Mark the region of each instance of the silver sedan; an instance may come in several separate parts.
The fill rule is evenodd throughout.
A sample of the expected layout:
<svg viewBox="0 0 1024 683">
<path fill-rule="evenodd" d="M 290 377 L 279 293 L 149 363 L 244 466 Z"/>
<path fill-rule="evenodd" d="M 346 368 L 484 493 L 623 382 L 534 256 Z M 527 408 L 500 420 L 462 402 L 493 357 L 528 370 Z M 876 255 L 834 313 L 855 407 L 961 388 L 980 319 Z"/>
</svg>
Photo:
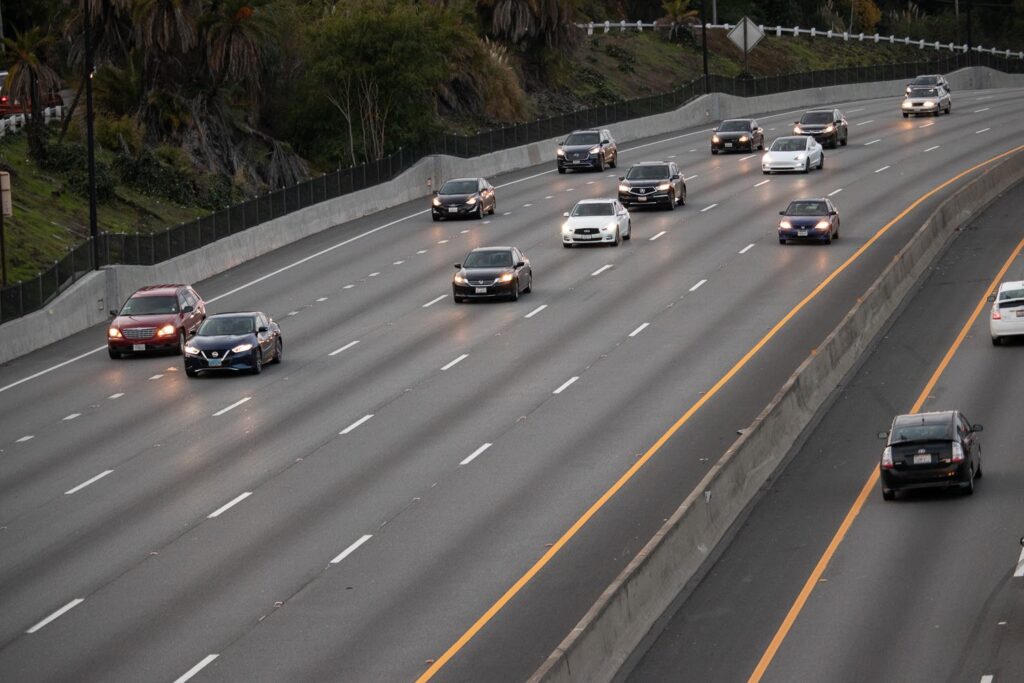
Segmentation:
<svg viewBox="0 0 1024 683">
<path fill-rule="evenodd" d="M 947 90 L 941 87 L 913 87 L 906 96 L 901 105 L 903 117 L 907 118 L 912 115 L 927 115 L 938 116 L 944 112 L 949 115 L 951 108 L 951 98 Z"/>
</svg>

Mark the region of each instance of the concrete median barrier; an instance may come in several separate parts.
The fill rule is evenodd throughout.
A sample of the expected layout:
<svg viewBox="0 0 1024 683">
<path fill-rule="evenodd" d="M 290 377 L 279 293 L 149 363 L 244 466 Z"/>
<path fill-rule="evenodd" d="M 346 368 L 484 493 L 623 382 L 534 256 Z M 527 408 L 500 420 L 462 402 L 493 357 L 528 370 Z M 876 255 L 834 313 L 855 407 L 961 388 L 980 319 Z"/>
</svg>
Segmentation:
<svg viewBox="0 0 1024 683">
<path fill-rule="evenodd" d="M 842 321 L 801 365 L 744 433 L 737 439 L 668 520 L 607 589 L 532 678 L 529 683 L 597 683 L 611 680 L 690 580 L 782 462 L 797 439 L 882 329 L 920 277 L 926 272 L 958 229 L 1007 189 L 1024 179 L 1024 151 L 1019 151 L 985 168 L 938 206 Z"/>
</svg>

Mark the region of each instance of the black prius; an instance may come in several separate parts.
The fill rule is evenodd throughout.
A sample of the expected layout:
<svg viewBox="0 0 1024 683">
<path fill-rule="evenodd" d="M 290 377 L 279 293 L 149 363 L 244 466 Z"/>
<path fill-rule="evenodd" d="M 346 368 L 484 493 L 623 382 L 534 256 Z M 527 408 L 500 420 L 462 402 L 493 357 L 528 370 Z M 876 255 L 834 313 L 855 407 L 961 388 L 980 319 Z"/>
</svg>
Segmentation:
<svg viewBox="0 0 1024 683">
<path fill-rule="evenodd" d="M 959 411 L 943 411 L 896 416 L 890 431 L 879 433 L 879 438 L 888 439 L 881 457 L 880 472 L 882 493 L 884 500 L 894 500 L 897 492 L 908 489 L 958 487 L 966 495 L 974 493 L 975 479 L 982 477 L 981 446 L 976 434 L 982 431 L 982 426 L 970 423 Z"/>
<path fill-rule="evenodd" d="M 266 363 L 280 363 L 283 356 L 283 342 L 280 327 L 263 312 L 238 312 L 211 315 L 202 323 L 194 336 L 190 338 L 184 347 L 184 362 L 186 375 L 192 377 L 208 372 L 248 372 L 259 375 Z"/>
</svg>

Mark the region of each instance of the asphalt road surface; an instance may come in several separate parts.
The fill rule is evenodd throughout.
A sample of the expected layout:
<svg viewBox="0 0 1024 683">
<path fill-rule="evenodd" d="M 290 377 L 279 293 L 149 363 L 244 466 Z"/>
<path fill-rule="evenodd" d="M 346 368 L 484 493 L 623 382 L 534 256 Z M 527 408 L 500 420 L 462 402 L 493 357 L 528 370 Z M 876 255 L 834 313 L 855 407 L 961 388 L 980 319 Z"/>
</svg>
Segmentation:
<svg viewBox="0 0 1024 683">
<path fill-rule="evenodd" d="M 1020 681 L 1024 675 L 1024 560 L 1018 540 L 1024 532 L 1024 463 L 1020 457 L 1024 426 L 1019 387 L 1024 380 L 1024 343 L 994 347 L 989 340 L 987 303 L 944 368 L 941 363 L 1004 263 L 1019 249 L 1024 184 L 1017 185 L 958 236 L 861 367 L 849 378 L 782 474 L 761 497 L 731 543 L 624 680 L 647 681 L 917 681 Z M 954 491 L 906 492 L 894 502 L 885 502 L 876 483 L 825 568 L 811 584 L 813 589 L 777 647 L 768 647 L 878 462 L 882 446 L 875 433 L 887 430 L 894 415 L 910 411 L 933 375 L 937 381 L 924 397 L 921 411 L 956 409 L 986 428 L 980 435 L 984 475 L 971 498 Z M 1016 255 L 1002 280 L 1024 280 L 1024 257 Z"/>
<path fill-rule="evenodd" d="M 707 129 L 623 145 L 619 170 L 557 176 L 551 163 L 496 179 L 498 214 L 488 219 L 431 223 L 425 199 L 340 226 L 197 284 L 211 311 L 263 309 L 283 326 L 285 361 L 256 376 L 186 379 L 179 356 L 111 360 L 103 353 L 104 325 L 0 367 L 0 681 L 380 681 L 518 681 L 535 670 L 809 352 L 823 339 L 940 200 L 971 176 L 967 174 L 921 200 L 901 221 L 892 220 L 934 188 L 1024 140 L 1019 90 L 958 92 L 951 117 L 903 120 L 896 98 L 839 104 L 850 118 L 850 146 L 826 152 L 825 169 L 805 175 L 761 175 L 758 155 L 710 155 Z M 672 158 L 688 178 L 688 204 L 673 211 L 633 211 L 633 239 L 621 247 L 561 248 L 560 217 L 580 198 L 615 195 L 618 174 L 637 161 Z M 532 261 L 536 286 L 518 301 L 456 305 L 451 300 L 452 267 L 473 246 L 517 244 Z M 831 196 L 842 212 L 841 239 L 829 246 L 779 245 L 774 230 L 780 209 L 797 196 Z M 795 306 L 870 240 L 870 245 L 762 347 L 627 481 L 623 473 Z M 788 132 L 799 111 L 761 117 L 769 140 Z M 984 409 L 967 413 L 984 423 Z"/>
</svg>

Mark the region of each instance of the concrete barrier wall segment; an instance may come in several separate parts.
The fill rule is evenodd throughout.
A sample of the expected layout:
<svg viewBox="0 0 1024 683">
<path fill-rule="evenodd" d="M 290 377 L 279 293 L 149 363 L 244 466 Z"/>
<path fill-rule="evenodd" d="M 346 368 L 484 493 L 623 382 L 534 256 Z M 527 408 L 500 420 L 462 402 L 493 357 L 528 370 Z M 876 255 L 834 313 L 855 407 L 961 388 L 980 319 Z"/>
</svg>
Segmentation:
<svg viewBox="0 0 1024 683">
<path fill-rule="evenodd" d="M 858 302 L 814 352 L 804 360 L 765 409 L 724 454 L 669 519 L 604 592 L 588 612 L 534 675 L 529 683 L 597 683 L 611 680 L 640 642 L 690 580 L 778 466 L 834 390 L 880 333 L 909 291 L 941 253 L 955 231 L 1007 189 L 1024 179 L 1024 153 L 1017 153 L 991 165 L 939 205 Z"/>
</svg>

